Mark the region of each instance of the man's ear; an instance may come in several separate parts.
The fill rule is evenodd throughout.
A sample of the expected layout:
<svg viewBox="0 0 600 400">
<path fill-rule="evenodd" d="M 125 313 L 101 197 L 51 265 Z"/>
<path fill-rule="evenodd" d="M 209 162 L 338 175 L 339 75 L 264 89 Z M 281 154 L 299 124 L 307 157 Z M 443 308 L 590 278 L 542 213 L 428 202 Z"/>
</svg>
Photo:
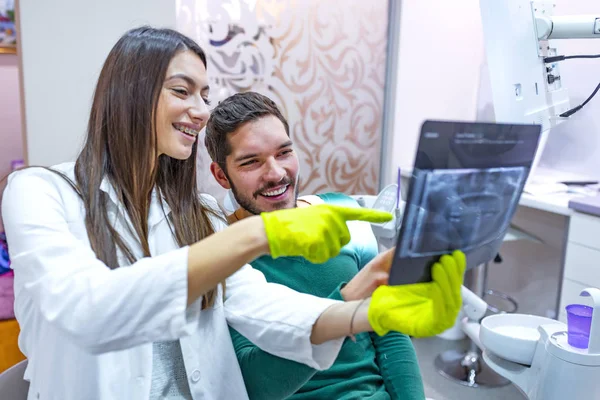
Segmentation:
<svg viewBox="0 0 600 400">
<path fill-rule="evenodd" d="M 227 177 L 225 173 L 222 169 L 216 162 L 212 162 L 210 166 L 210 170 L 213 176 L 220 185 L 221 186 L 225 189 L 231 189 L 231 186 Z"/>
</svg>

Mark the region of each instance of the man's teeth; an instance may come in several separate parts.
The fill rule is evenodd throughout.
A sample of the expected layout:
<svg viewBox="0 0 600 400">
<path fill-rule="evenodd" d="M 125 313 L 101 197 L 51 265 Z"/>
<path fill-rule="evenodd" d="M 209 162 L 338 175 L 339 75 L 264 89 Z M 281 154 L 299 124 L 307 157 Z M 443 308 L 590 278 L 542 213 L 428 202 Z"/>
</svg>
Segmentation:
<svg viewBox="0 0 600 400">
<path fill-rule="evenodd" d="M 283 194 L 286 190 L 288 186 L 285 186 L 280 189 L 274 191 L 264 192 L 261 194 L 264 196 L 272 197 L 273 196 L 277 196 Z"/>
<path fill-rule="evenodd" d="M 199 132 L 190 128 L 181 126 L 176 126 L 176 129 L 181 130 L 179 131 L 183 132 L 192 136 L 197 136 Z"/>
</svg>

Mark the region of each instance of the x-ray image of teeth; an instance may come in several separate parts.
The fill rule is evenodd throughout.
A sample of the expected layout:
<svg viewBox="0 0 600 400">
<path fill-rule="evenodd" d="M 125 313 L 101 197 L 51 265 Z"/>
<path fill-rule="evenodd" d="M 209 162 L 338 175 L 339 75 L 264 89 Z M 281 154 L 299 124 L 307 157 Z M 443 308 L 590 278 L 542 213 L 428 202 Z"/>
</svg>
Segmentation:
<svg viewBox="0 0 600 400">
<path fill-rule="evenodd" d="M 414 208 L 405 214 L 406 237 L 411 239 L 402 243 L 401 255 L 409 257 L 431 256 L 443 254 L 453 249 L 460 249 L 465 251 L 482 246 L 497 239 L 498 232 L 504 232 L 508 227 L 514 206 L 517 202 L 521 186 L 526 178 L 526 169 L 522 167 L 510 167 L 508 168 L 473 169 L 451 169 L 427 171 L 419 171 L 412 195 Z"/>
</svg>

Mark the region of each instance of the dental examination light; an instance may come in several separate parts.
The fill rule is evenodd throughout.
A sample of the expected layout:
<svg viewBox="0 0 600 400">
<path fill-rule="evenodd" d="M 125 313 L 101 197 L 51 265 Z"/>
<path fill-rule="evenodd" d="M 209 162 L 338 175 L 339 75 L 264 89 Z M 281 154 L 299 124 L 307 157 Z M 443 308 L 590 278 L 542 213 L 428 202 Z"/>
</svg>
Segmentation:
<svg viewBox="0 0 600 400">
<path fill-rule="evenodd" d="M 480 7 L 488 67 L 490 78 L 496 122 L 519 123 L 532 123 L 541 125 L 543 133 L 534 163 L 534 169 L 537 164 L 547 139 L 547 132 L 553 127 L 565 121 L 590 102 L 600 88 L 599 82 L 590 82 L 590 96 L 581 104 L 574 107 L 570 104 L 568 91 L 563 82 L 560 66 L 561 62 L 575 58 L 583 58 L 600 64 L 599 54 L 567 55 L 560 54 L 558 41 L 565 39 L 600 39 L 600 13 L 587 15 L 559 16 L 554 15 L 555 5 L 550 2 L 535 2 L 524 0 L 480 0 Z"/>
</svg>

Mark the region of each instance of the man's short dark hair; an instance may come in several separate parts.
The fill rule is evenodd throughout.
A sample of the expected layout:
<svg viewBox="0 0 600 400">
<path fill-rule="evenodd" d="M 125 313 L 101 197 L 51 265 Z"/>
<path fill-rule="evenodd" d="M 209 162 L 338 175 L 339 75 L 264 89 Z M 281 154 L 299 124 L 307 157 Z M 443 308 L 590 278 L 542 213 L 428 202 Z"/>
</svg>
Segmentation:
<svg viewBox="0 0 600 400">
<path fill-rule="evenodd" d="M 264 95 L 254 92 L 243 92 L 229 97 L 216 106 L 212 112 L 206 126 L 205 137 L 205 144 L 209 154 L 213 161 L 217 163 L 226 172 L 226 158 L 231 152 L 231 148 L 228 141 L 228 135 L 234 132 L 244 124 L 271 115 L 277 118 L 282 122 L 289 138 L 289 126 L 287 121 L 281 113 L 274 101 Z"/>
</svg>

